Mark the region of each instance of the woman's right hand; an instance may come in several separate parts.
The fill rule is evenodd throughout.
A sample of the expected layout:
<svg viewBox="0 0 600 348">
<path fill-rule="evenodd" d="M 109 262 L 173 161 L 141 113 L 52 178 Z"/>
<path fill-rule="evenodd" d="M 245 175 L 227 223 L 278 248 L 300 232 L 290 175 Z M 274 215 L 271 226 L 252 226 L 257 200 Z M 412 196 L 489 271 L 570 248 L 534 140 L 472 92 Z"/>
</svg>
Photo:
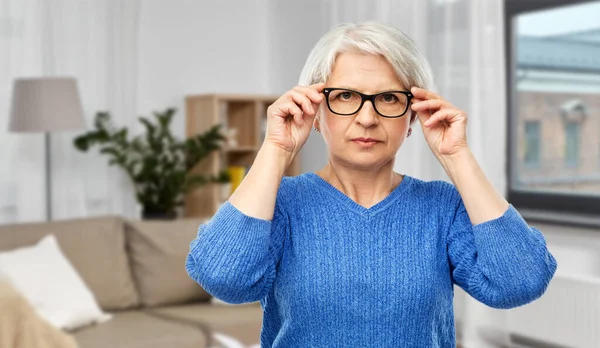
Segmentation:
<svg viewBox="0 0 600 348">
<path fill-rule="evenodd" d="M 325 85 L 323 82 L 306 87 L 302 86 L 297 86 L 292 89 L 281 96 L 271 105 L 267 108 L 267 128 L 264 142 L 274 145 L 290 153 L 293 158 L 300 150 L 305 143 L 311 131 L 314 119 L 320 104 L 324 100 L 324 96 L 322 92 Z"/>
</svg>

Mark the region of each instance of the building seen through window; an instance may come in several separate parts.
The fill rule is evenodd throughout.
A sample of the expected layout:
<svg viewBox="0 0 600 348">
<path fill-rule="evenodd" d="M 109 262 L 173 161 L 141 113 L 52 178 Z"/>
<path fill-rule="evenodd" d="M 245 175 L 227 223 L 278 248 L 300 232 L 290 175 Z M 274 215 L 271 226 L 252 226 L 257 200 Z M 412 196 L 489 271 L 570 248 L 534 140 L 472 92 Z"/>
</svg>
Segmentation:
<svg viewBox="0 0 600 348">
<path fill-rule="evenodd" d="M 600 20 L 583 28 L 579 26 L 577 12 L 568 7 L 558 8 L 519 15 L 514 24 L 514 41 L 513 102 L 512 140 L 515 148 L 510 159 L 512 168 L 511 185 L 513 189 L 546 192 L 586 193 L 600 196 Z M 600 18 L 600 1 L 578 6 L 580 11 L 597 12 L 596 18 Z M 556 24 L 559 17 L 561 22 Z"/>
</svg>

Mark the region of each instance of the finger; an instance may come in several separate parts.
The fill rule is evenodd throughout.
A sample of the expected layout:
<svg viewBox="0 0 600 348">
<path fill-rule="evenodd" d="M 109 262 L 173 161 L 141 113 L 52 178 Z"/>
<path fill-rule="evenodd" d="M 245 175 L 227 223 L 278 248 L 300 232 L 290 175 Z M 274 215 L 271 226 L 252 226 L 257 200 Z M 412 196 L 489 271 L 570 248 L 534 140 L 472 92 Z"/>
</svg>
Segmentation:
<svg viewBox="0 0 600 348">
<path fill-rule="evenodd" d="M 290 116 L 294 119 L 295 123 L 301 125 L 303 124 L 303 113 L 299 106 L 293 102 L 287 102 L 277 106 L 278 112 L 274 113 L 274 115 L 284 118 L 284 119 Z"/>
<path fill-rule="evenodd" d="M 411 88 L 411 92 L 416 98 L 423 99 L 443 99 L 442 97 L 433 92 L 419 87 L 414 86 Z"/>
<path fill-rule="evenodd" d="M 303 116 L 303 121 L 299 124 L 304 124 L 304 122 L 312 123 L 319 109 L 320 104 L 324 101 L 324 95 L 321 93 L 317 93 L 316 102 L 313 102 L 309 96 L 317 91 L 311 87 L 297 86 L 292 91 L 292 98 L 294 102 L 302 104 Z M 300 101 L 308 100 L 310 107 L 307 107 L 305 102 Z"/>
<path fill-rule="evenodd" d="M 325 87 L 325 82 L 316 82 L 318 83 L 314 83 L 310 86 L 316 88 L 319 90 L 319 92 L 323 92 L 323 90 Z"/>
<path fill-rule="evenodd" d="M 305 87 L 310 89 L 314 89 L 320 96 L 324 97 L 323 91 L 325 88 L 326 84 L 323 82 L 318 82 L 320 83 L 316 83 L 309 86 L 297 86 L 300 87 Z"/>
<path fill-rule="evenodd" d="M 438 125 L 443 122 L 449 123 L 450 124 L 454 122 L 458 118 L 463 116 L 462 111 L 457 109 L 442 109 L 433 114 L 430 118 L 425 121 L 424 124 L 427 127 L 434 127 Z"/>
<path fill-rule="evenodd" d="M 310 109 L 313 111 L 305 111 L 306 107 L 303 106 L 304 113 L 303 118 L 304 120 L 302 124 L 305 122 L 309 122 L 312 123 L 317 114 L 320 105 L 324 99 L 324 95 L 320 92 L 321 97 L 316 98 L 317 102 L 313 102 L 308 95 L 315 92 L 315 90 L 309 87 L 298 86 L 298 89 L 293 89 L 301 93 L 297 96 L 300 98 L 304 98 L 304 96 L 307 96 L 310 103 Z M 316 94 L 319 95 L 319 93 Z"/>
<path fill-rule="evenodd" d="M 313 104 L 320 104 L 324 99 L 324 94 L 319 91 L 318 89 L 311 86 L 310 87 L 302 86 L 297 86 L 292 90 L 295 90 L 303 94 L 304 94 L 310 99 Z"/>
<path fill-rule="evenodd" d="M 311 87 L 318 91 L 316 92 L 322 93 L 324 88 L 325 88 L 325 83 L 323 82 L 319 83 L 317 83 L 310 86 Z"/>
<path fill-rule="evenodd" d="M 299 91 L 295 89 L 293 89 L 289 92 L 290 98 L 291 96 L 292 101 L 301 106 L 302 110 L 304 114 L 313 115 L 317 112 L 316 111 L 312 106 L 312 102 L 306 94 Z"/>
<path fill-rule="evenodd" d="M 424 127 L 424 123 L 431 117 L 431 115 L 428 110 L 424 110 L 426 111 L 418 111 L 417 113 L 417 117 L 422 127 Z"/>
<path fill-rule="evenodd" d="M 427 110 L 436 111 L 442 108 L 450 108 L 452 105 L 442 99 L 428 99 L 430 100 L 426 100 L 415 103 L 411 105 L 411 109 L 414 111 L 425 111 Z"/>
</svg>

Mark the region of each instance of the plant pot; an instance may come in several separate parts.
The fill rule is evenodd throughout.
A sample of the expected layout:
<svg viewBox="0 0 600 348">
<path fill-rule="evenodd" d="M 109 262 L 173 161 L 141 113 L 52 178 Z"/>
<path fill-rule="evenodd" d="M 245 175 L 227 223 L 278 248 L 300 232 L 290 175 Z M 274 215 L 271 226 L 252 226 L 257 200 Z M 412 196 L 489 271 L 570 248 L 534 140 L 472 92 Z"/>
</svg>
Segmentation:
<svg viewBox="0 0 600 348">
<path fill-rule="evenodd" d="M 173 220 L 177 218 L 177 216 L 176 212 L 148 212 L 144 211 L 143 213 L 142 211 L 142 219 L 147 220 Z"/>
</svg>

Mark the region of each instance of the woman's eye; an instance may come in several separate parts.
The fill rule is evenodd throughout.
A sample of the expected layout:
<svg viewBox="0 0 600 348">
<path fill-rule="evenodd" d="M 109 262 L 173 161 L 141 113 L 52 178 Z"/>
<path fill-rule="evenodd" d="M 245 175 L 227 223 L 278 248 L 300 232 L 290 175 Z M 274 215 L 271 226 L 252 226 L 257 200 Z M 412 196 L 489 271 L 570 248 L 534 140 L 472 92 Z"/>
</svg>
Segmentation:
<svg viewBox="0 0 600 348">
<path fill-rule="evenodd" d="M 395 95 L 391 94 L 387 94 L 383 95 L 383 100 L 386 102 L 396 102 L 398 98 Z"/>
<path fill-rule="evenodd" d="M 350 92 L 344 92 L 340 94 L 340 97 L 343 99 L 350 99 L 352 97 L 352 93 Z"/>
</svg>

